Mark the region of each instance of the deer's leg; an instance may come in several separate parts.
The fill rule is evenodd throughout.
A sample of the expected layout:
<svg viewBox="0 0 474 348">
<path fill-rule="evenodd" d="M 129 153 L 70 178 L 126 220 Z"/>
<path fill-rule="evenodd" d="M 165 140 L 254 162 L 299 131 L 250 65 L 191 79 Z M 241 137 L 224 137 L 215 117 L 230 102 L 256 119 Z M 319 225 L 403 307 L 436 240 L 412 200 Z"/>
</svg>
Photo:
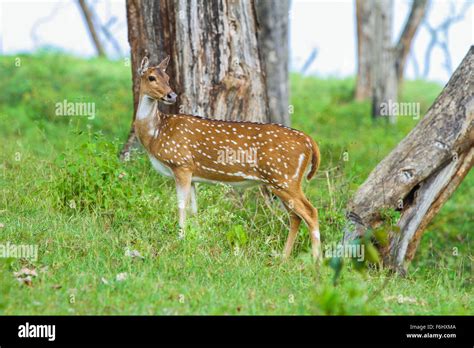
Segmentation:
<svg viewBox="0 0 474 348">
<path fill-rule="evenodd" d="M 290 219 L 290 229 L 286 243 L 284 249 L 284 259 L 288 259 L 291 254 L 300 224 L 302 220 L 301 219 L 297 214 L 292 211 L 289 211 Z"/>
<path fill-rule="evenodd" d="M 186 208 L 188 204 L 190 196 L 192 173 L 188 170 L 178 168 L 174 170 L 174 174 L 176 186 L 178 206 L 179 212 L 179 225 L 182 230 L 185 226 L 186 212 Z"/>
<path fill-rule="evenodd" d="M 284 260 L 288 259 L 291 254 L 294 244 L 298 231 L 300 225 L 302 220 L 291 208 L 285 204 L 281 198 L 280 201 L 284 207 L 285 207 L 289 214 L 290 222 L 290 228 L 287 240 L 285 244 L 283 255 Z"/>
<path fill-rule="evenodd" d="M 306 198 L 302 192 L 286 191 L 285 190 L 273 189 L 273 191 L 284 203 L 291 211 L 305 221 L 308 227 L 312 244 L 312 254 L 314 259 L 319 260 L 321 256 L 320 238 L 319 233 L 318 213 L 317 211 Z M 291 234 L 291 227 L 290 229 L 290 236 Z"/>
<path fill-rule="evenodd" d="M 320 260 L 322 256 L 321 253 L 321 249 L 320 232 L 319 227 L 318 210 L 314 207 L 312 205 L 303 194 L 303 202 L 307 209 L 310 214 L 313 221 L 313 226 L 310 230 L 310 236 L 312 244 L 312 254 L 315 259 Z"/>
<path fill-rule="evenodd" d="M 191 184 L 190 199 L 190 211 L 192 215 L 196 214 L 198 209 L 197 202 L 197 191 L 196 184 L 194 183 Z"/>
</svg>

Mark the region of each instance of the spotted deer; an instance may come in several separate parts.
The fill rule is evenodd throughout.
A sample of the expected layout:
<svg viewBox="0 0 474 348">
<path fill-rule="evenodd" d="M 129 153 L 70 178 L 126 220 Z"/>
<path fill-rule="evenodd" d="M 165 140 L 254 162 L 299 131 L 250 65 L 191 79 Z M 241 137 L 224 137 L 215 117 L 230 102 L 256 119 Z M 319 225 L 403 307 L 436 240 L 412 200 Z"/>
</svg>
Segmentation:
<svg viewBox="0 0 474 348">
<path fill-rule="evenodd" d="M 306 176 L 309 181 L 317 171 L 320 161 L 320 154 L 317 144 L 312 138 L 300 131 L 280 125 L 248 122 L 222 121 L 184 114 L 165 114 L 158 109 L 158 103 L 175 104 L 177 96 L 169 86 L 169 76 L 165 73 L 169 60 L 169 56 L 158 65 L 150 67 L 148 58 L 144 58 L 138 71 L 140 78 L 139 102 L 134 123 L 135 130 L 150 159 L 152 165 L 158 172 L 175 180 L 179 212 L 179 227 L 184 230 L 187 207 L 193 214 L 197 212 L 196 191 L 195 183 L 224 183 L 236 186 L 265 185 L 282 201 L 290 216 L 290 229 L 283 253 L 285 259 L 290 256 L 300 223 L 304 220 L 310 231 L 313 258 L 320 259 L 320 236 L 317 211 L 305 196 L 301 188 L 301 181 L 309 168 Z"/>
</svg>

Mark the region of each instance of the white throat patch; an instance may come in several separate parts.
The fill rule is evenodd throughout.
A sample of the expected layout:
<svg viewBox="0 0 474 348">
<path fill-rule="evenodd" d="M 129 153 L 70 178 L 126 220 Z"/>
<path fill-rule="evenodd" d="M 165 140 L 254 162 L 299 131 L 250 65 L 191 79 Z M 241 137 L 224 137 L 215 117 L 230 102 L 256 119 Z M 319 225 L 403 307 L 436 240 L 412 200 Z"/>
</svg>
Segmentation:
<svg viewBox="0 0 474 348">
<path fill-rule="evenodd" d="M 141 120 L 151 117 L 155 115 L 157 110 L 157 101 L 147 95 L 143 95 L 140 100 L 138 105 L 136 119 Z"/>
</svg>

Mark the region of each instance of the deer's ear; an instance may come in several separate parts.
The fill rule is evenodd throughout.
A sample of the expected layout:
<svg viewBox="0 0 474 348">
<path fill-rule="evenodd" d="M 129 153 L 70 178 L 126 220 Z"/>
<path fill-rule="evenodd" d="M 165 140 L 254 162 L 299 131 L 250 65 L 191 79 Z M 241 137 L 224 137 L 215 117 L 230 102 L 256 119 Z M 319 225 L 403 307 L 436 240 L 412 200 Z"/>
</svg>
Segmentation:
<svg viewBox="0 0 474 348">
<path fill-rule="evenodd" d="M 162 70 L 162 71 L 166 71 L 166 69 L 168 65 L 170 58 L 169 54 L 165 59 L 162 60 L 158 66 L 158 68 Z"/>
<path fill-rule="evenodd" d="M 141 75 L 143 75 L 146 70 L 147 70 L 149 66 L 149 62 L 148 57 L 145 56 L 142 60 L 140 66 L 138 70 L 138 73 Z"/>
</svg>

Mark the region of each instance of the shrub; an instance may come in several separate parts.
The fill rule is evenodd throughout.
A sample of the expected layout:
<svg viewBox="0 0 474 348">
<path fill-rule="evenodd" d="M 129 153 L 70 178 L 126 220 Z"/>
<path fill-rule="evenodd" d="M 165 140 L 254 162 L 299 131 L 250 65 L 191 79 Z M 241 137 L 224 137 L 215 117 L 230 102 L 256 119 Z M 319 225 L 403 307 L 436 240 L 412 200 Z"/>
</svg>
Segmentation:
<svg viewBox="0 0 474 348">
<path fill-rule="evenodd" d="M 55 182 L 55 190 L 58 196 L 56 202 L 58 207 L 62 209 L 71 209 L 79 211 L 86 210 L 109 210 L 127 206 L 132 193 L 132 186 L 117 156 L 119 150 L 117 142 L 107 142 L 99 132 L 91 136 L 84 138 L 83 134 L 77 137 L 78 143 L 58 156 L 56 160 L 57 171 Z"/>
</svg>

